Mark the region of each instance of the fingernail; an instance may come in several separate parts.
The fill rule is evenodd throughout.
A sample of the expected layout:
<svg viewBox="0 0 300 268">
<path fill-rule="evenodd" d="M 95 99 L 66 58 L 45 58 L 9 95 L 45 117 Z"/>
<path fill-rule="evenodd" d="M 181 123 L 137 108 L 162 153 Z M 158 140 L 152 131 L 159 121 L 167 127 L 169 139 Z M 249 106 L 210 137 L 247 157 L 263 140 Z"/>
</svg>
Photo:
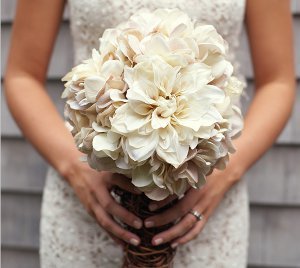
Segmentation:
<svg viewBox="0 0 300 268">
<path fill-rule="evenodd" d="M 175 243 L 171 244 L 172 249 L 173 248 L 176 248 L 178 245 L 178 243 Z"/>
<path fill-rule="evenodd" d="M 140 229 L 142 226 L 142 222 L 137 220 L 134 220 L 133 224 L 136 229 Z"/>
<path fill-rule="evenodd" d="M 154 226 L 154 222 L 152 221 L 146 221 L 145 223 L 145 227 L 148 228 L 150 228 Z"/>
<path fill-rule="evenodd" d="M 136 246 L 138 246 L 139 242 L 137 239 L 133 238 L 131 238 L 129 242 L 133 245 Z"/>
<path fill-rule="evenodd" d="M 156 210 L 158 207 L 158 205 L 156 204 L 150 204 L 149 206 L 149 210 L 152 211 Z"/>
<path fill-rule="evenodd" d="M 163 239 L 162 238 L 158 238 L 154 240 L 154 244 L 157 245 L 161 244 L 163 241 Z"/>
</svg>

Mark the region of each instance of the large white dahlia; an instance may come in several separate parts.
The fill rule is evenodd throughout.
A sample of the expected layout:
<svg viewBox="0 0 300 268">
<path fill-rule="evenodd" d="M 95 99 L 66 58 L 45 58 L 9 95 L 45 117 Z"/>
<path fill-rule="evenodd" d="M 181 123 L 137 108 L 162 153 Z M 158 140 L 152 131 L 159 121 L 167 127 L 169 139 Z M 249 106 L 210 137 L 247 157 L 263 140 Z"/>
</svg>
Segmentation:
<svg viewBox="0 0 300 268">
<path fill-rule="evenodd" d="M 72 69 L 62 80 L 66 82 L 62 97 L 66 99 L 65 116 L 70 125 L 78 149 L 86 154 L 89 165 L 98 170 L 106 170 L 124 174 L 130 178 L 132 183 L 145 192 L 148 197 L 157 200 L 163 199 L 170 194 L 182 195 L 189 187 L 200 188 L 205 182 L 205 177 L 215 168 L 225 168 L 230 154 L 234 152 L 232 141 L 240 132 L 243 126 L 243 122 L 240 110 L 235 104 L 243 89 L 243 83 L 233 76 L 233 66 L 227 59 L 228 45 L 212 25 L 199 25 L 178 9 L 158 9 L 152 12 L 143 8 L 127 21 L 112 29 L 107 29 L 100 38 L 99 50 L 93 49 L 91 57 Z"/>
</svg>

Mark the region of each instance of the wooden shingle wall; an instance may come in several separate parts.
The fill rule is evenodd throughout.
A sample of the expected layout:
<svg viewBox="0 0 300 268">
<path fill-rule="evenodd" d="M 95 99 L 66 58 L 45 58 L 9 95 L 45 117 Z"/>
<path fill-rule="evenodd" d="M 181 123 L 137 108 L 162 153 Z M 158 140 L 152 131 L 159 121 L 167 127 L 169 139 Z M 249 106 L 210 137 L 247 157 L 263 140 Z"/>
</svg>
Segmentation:
<svg viewBox="0 0 300 268">
<path fill-rule="evenodd" d="M 300 126 L 300 0 L 293 0 L 291 8 L 294 24 L 296 61 L 298 87 L 297 92 L 297 99 L 294 112 L 285 129 L 273 147 L 248 173 L 244 178 L 248 180 L 251 204 L 251 229 L 249 255 L 249 267 L 255 267 L 300 268 Z M 38 253 L 39 239 L 39 221 L 42 192 L 47 164 L 24 139 L 9 113 L 5 101 L 4 95 L 1 90 L 2 150 L 1 154 L 2 182 L 2 268 L 27 267 L 39 267 Z M 66 11 L 56 43 L 51 62 L 46 86 L 49 94 L 62 113 L 63 107 L 63 101 L 59 98 L 63 88 L 60 78 L 72 67 L 72 42 L 69 30 L 68 15 Z M 1 16 L 2 26 L 2 45 L 1 49 L 2 59 L 1 63 L 2 75 L 5 67 L 11 29 L 15 7 L 15 0 L 3 0 L 2 5 Z M 245 31 L 242 37 L 241 49 L 239 53 L 244 72 L 247 77 L 249 86 L 247 90 L 250 96 L 253 86 L 253 78 Z"/>
</svg>

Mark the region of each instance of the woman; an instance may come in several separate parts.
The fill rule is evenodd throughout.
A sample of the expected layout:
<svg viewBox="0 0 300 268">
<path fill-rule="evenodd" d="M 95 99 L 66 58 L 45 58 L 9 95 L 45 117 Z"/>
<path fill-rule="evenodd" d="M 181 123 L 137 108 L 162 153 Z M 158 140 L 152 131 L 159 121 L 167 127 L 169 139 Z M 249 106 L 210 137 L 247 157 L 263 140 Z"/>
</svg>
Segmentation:
<svg viewBox="0 0 300 268">
<path fill-rule="evenodd" d="M 248 202 L 245 181 L 241 178 L 249 168 L 273 143 L 288 119 L 291 112 L 295 93 L 291 19 L 288 1 L 276 0 L 227 0 L 198 0 L 156 1 L 152 0 L 140 1 L 134 0 L 105 2 L 100 0 L 69 0 L 71 27 L 74 40 L 76 64 L 88 57 L 92 47 L 98 47 L 98 38 L 106 28 L 115 26 L 143 6 L 152 9 L 160 7 L 177 7 L 205 23 L 213 24 L 229 43 L 231 56 L 239 76 L 235 52 L 238 46 L 239 36 L 244 19 L 246 23 L 254 68 L 255 82 L 255 94 L 245 119 L 245 128 L 242 135 L 235 141 L 237 152 L 231 157 L 228 167 L 223 171 L 215 171 L 208 177 L 207 184 L 200 190 L 191 190 L 173 207 L 162 214 L 146 219 L 144 223 L 115 202 L 110 193 L 111 186 L 116 185 L 133 192 L 137 190 L 123 184 L 122 176 L 108 172 L 97 172 L 78 160 L 81 154 L 76 148 L 72 137 L 47 94 L 44 87 L 46 72 L 65 4 L 64 0 L 49 1 L 45 0 L 34 1 L 19 1 L 14 24 L 11 45 L 5 78 L 5 89 L 8 105 L 14 117 L 24 134 L 51 166 L 48 171 L 43 200 L 41 227 L 41 267 L 121 267 L 122 249 L 115 245 L 122 245 L 123 241 L 136 245 L 140 243 L 140 238 L 121 227 L 114 217 L 136 228 L 140 228 L 144 224 L 148 227 L 157 226 L 181 218 L 175 226 L 153 238 L 154 245 L 171 241 L 173 247 L 178 247 L 175 263 L 175 267 L 208 267 L 212 268 L 227 267 L 245 267 L 247 259 L 248 229 Z M 167 199 L 161 202 L 155 202 L 150 206 L 155 210 L 171 200 Z M 201 220 L 197 220 L 197 211 L 205 217 Z M 196 210 L 196 216 L 188 212 Z"/>
</svg>

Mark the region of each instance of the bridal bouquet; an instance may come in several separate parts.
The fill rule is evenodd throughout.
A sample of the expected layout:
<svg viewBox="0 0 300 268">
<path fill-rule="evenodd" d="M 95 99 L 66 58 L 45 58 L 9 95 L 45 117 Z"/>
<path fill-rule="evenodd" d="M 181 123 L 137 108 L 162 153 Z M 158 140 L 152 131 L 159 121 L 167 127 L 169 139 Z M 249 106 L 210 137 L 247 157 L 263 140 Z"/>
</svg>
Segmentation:
<svg viewBox="0 0 300 268">
<path fill-rule="evenodd" d="M 92 49 L 91 57 L 72 69 L 62 80 L 66 82 L 62 97 L 66 98 L 65 117 L 72 127 L 71 131 L 79 150 L 87 155 L 86 160 L 91 167 L 98 170 L 107 170 L 125 175 L 129 178 L 128 183 L 132 183 L 142 191 L 144 200 L 161 200 L 172 194 L 183 195 L 190 187 L 199 188 L 205 183 L 205 178 L 215 168 L 224 169 L 229 158 L 229 154 L 234 152 L 232 141 L 241 131 L 243 122 L 240 110 L 236 105 L 244 86 L 233 74 L 233 65 L 227 60 L 228 44 L 212 25 L 203 25 L 193 20 L 186 14 L 178 9 L 158 9 L 152 12 L 144 9 L 131 16 L 128 20 L 114 28 L 106 29 L 101 37 L 99 49 Z"/>
</svg>

